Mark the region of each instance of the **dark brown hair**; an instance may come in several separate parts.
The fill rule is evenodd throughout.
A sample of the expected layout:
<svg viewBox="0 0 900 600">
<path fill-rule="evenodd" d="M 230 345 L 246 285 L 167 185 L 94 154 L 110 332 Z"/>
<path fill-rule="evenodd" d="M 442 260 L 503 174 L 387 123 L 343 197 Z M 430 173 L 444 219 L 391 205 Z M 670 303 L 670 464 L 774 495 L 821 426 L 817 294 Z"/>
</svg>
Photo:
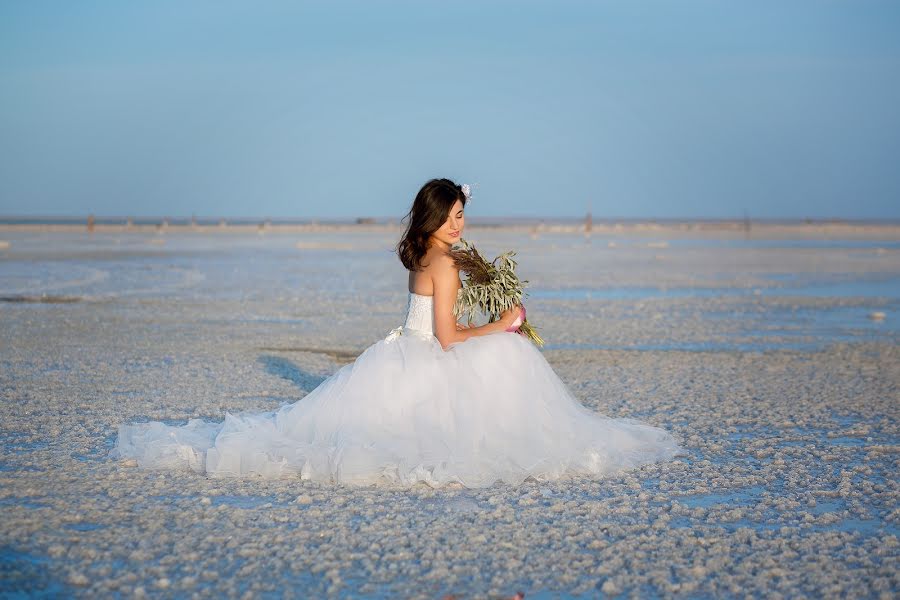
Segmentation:
<svg viewBox="0 0 900 600">
<path fill-rule="evenodd" d="M 427 250 L 429 237 L 446 222 L 448 214 L 458 199 L 465 207 L 466 199 L 461 187 L 448 179 L 442 178 L 429 180 L 419 191 L 409 211 L 402 221 L 407 221 L 407 227 L 401 240 L 397 246 L 397 252 L 402 263 L 410 271 L 422 270 L 420 262 Z"/>
</svg>

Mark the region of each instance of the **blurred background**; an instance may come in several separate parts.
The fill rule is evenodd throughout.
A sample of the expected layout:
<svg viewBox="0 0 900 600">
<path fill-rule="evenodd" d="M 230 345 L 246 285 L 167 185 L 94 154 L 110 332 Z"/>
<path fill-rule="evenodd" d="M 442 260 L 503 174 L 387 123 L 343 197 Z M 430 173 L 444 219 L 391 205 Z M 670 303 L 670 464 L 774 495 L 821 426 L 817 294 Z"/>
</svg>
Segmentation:
<svg viewBox="0 0 900 600">
<path fill-rule="evenodd" d="M 399 219 L 424 181 L 439 176 L 476 185 L 472 217 L 559 218 L 702 219 L 830 219 L 897 220 L 900 216 L 900 41 L 900 3 L 893 1 L 625 1 L 292 2 L 164 1 L 133 3 L 88 0 L 81 2 L 3 2 L 0 9 L 0 214 L 8 224 L 26 217 L 133 217 L 285 219 Z"/>
</svg>

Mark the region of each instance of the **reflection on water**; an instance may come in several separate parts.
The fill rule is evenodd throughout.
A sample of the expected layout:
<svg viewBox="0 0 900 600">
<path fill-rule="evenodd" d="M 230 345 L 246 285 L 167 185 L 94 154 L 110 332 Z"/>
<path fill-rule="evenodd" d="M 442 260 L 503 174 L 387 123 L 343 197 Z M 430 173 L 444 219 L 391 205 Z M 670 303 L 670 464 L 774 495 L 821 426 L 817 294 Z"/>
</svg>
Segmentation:
<svg viewBox="0 0 900 600">
<path fill-rule="evenodd" d="M 751 239 L 683 239 L 667 240 L 667 244 L 672 247 L 721 248 L 774 249 L 782 248 L 789 249 L 890 249 L 895 250 L 900 248 L 900 242 L 892 240 L 828 240 L 806 239 L 801 240 L 793 239 Z"/>
<path fill-rule="evenodd" d="M 709 299 L 710 303 L 702 318 L 711 322 L 730 322 L 736 330 L 699 341 L 680 339 L 661 340 L 653 343 L 549 343 L 544 349 L 619 349 L 667 351 L 672 350 L 705 352 L 726 350 L 746 352 L 759 352 L 776 349 L 815 351 L 830 343 L 869 340 L 883 340 L 896 343 L 900 329 L 900 278 L 832 281 L 814 281 L 791 274 L 769 274 L 762 277 L 774 283 L 772 287 L 741 288 L 735 287 L 704 288 L 698 287 L 647 287 L 532 289 L 528 290 L 528 298 L 539 300 L 594 300 L 615 302 L 655 299 Z M 801 298 L 853 300 L 850 304 L 825 305 L 809 304 L 758 304 L 766 298 Z M 730 300 L 726 305 L 715 303 L 715 299 Z"/>
<path fill-rule="evenodd" d="M 620 300 L 654 298 L 717 297 L 738 296 L 796 296 L 852 298 L 856 297 L 871 298 L 882 298 L 900 300 L 900 279 L 870 280 L 853 280 L 838 282 L 815 282 L 805 281 L 792 274 L 766 274 L 761 277 L 776 282 L 770 287 L 644 287 L 627 286 L 612 288 L 571 288 L 557 289 L 533 288 L 528 290 L 528 297 L 540 299 L 597 299 Z"/>
</svg>

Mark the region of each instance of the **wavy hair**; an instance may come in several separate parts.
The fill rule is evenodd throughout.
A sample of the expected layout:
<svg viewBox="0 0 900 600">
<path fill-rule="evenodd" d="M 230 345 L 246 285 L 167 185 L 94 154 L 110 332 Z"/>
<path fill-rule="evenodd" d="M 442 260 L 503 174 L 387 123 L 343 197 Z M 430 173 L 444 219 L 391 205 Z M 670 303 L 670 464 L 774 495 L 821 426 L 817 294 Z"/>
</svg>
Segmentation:
<svg viewBox="0 0 900 600">
<path fill-rule="evenodd" d="M 448 214 L 458 199 L 465 207 L 466 199 L 461 187 L 449 179 L 430 179 L 419 191 L 409 211 L 401 222 L 407 222 L 407 227 L 396 249 L 402 263 L 409 271 L 419 271 L 423 266 L 419 263 L 426 253 L 430 236 L 446 222 Z"/>
</svg>

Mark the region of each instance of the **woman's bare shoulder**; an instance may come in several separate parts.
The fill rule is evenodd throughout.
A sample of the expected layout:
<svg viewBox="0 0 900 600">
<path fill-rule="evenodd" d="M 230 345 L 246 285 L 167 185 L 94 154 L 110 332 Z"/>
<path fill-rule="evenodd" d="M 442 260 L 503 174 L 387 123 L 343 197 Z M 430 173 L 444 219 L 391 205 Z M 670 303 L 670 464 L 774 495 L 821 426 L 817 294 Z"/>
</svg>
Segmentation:
<svg viewBox="0 0 900 600">
<path fill-rule="evenodd" d="M 433 276 L 438 276 L 451 274 L 454 275 L 458 274 L 458 270 L 452 257 L 444 250 L 432 248 L 427 253 L 425 259 L 427 263 L 425 270 Z"/>
</svg>

